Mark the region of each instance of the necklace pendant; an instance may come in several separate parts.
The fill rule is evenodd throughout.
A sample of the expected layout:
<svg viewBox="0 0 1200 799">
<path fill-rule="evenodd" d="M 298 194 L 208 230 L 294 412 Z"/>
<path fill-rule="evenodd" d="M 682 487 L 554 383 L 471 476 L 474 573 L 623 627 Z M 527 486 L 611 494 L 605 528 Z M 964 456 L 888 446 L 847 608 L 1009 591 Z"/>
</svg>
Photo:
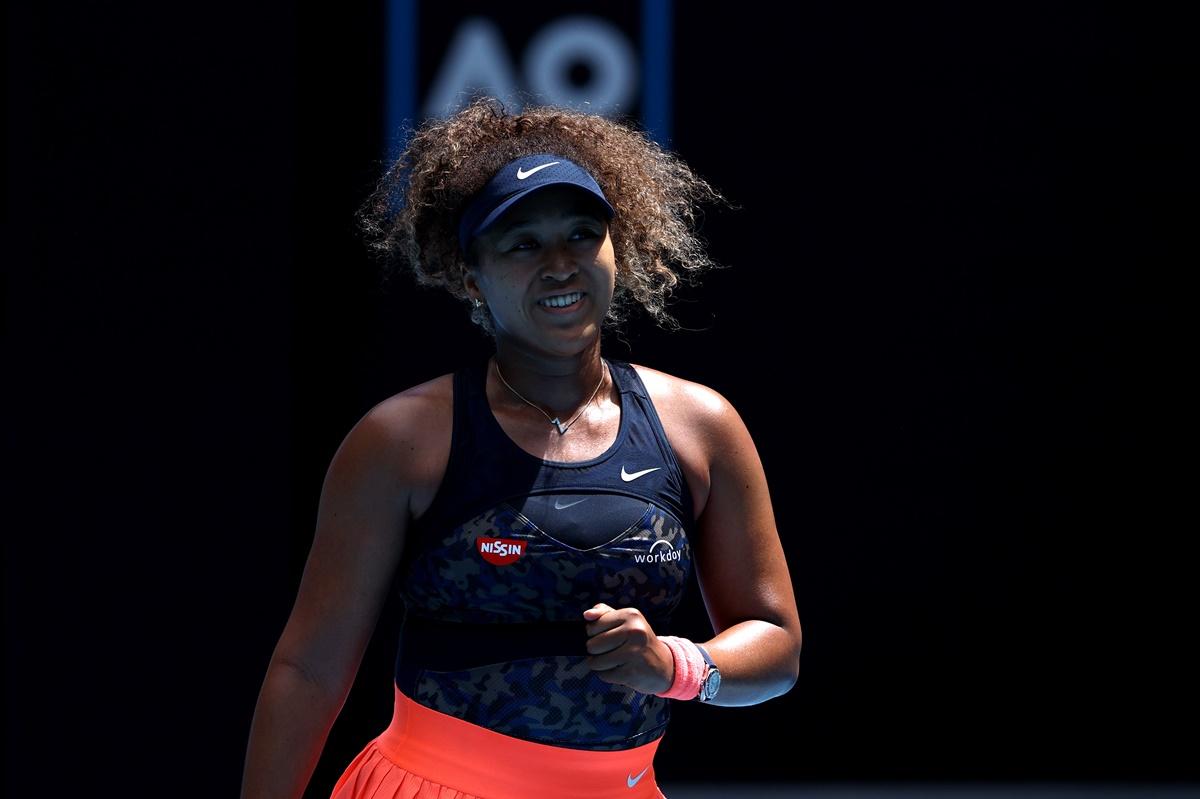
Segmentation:
<svg viewBox="0 0 1200 799">
<path fill-rule="evenodd" d="M 564 435 L 566 431 L 558 417 L 553 418 L 550 422 L 555 425 L 558 430 L 559 435 Z"/>
</svg>

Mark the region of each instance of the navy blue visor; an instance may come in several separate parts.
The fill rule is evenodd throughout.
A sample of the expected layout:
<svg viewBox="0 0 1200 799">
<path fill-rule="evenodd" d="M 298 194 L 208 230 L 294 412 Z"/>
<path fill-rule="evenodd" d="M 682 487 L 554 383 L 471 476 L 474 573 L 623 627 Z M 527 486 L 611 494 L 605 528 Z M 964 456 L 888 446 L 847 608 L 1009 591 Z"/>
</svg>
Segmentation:
<svg viewBox="0 0 1200 799">
<path fill-rule="evenodd" d="M 521 157 L 511 162 L 500 169 L 468 203 L 460 221 L 458 233 L 461 250 L 465 253 L 471 239 L 483 233 L 511 206 L 535 190 L 552 185 L 564 184 L 573 185 L 588 191 L 599 199 L 606 208 L 610 219 L 615 215 L 615 211 L 592 176 L 576 163 L 556 155 L 543 153 Z"/>
</svg>

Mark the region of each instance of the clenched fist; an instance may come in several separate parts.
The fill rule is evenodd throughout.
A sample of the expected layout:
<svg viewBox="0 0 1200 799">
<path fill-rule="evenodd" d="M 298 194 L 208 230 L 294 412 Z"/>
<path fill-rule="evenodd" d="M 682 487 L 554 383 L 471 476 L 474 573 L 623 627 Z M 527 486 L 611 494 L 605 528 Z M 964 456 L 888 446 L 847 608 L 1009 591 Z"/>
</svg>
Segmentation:
<svg viewBox="0 0 1200 799">
<path fill-rule="evenodd" d="M 675 670 L 672 652 L 664 642 L 660 641 L 641 612 L 635 608 L 614 609 L 606 604 L 600 603 L 584 612 L 588 639 L 586 647 L 588 653 L 587 664 L 605 682 L 624 685 L 646 694 L 662 693 L 669 689 L 673 681 Z"/>
</svg>

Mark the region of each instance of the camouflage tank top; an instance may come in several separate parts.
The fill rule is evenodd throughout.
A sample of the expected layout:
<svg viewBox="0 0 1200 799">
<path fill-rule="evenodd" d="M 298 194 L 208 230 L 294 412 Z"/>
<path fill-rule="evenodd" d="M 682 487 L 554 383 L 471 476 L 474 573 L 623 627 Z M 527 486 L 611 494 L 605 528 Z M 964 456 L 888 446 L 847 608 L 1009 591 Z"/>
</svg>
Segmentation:
<svg viewBox="0 0 1200 799">
<path fill-rule="evenodd" d="M 637 607 L 660 636 L 671 632 L 671 615 L 683 597 L 693 559 L 685 527 L 693 523 L 693 502 L 688 485 L 641 378 L 628 362 L 605 359 L 621 398 L 620 431 L 608 451 L 581 462 L 549 462 L 529 454 L 507 436 L 490 409 L 485 391 L 488 357 L 454 373 L 454 417 L 451 451 L 446 473 L 428 510 L 410 526 L 398 575 L 405 612 L 395 664 L 396 688 L 420 704 L 494 731 L 538 743 L 589 750 L 627 749 L 655 740 L 665 732 L 669 718 L 668 700 L 602 681 L 586 665 L 584 610 L 601 601 L 615 608 Z"/>
</svg>

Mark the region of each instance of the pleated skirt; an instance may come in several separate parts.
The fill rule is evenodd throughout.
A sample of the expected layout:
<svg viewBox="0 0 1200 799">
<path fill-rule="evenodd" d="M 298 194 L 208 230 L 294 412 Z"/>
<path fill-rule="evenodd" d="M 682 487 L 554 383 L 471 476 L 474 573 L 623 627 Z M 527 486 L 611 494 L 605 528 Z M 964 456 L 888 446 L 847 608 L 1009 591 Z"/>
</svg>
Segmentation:
<svg viewBox="0 0 1200 799">
<path fill-rule="evenodd" d="M 339 777 L 330 799 L 666 799 L 655 781 L 653 760 L 660 738 L 636 748 L 614 751 L 588 751 L 541 744 L 508 736 L 430 709 L 410 699 L 396 687 L 394 717 L 386 730 L 367 743 Z"/>
</svg>

